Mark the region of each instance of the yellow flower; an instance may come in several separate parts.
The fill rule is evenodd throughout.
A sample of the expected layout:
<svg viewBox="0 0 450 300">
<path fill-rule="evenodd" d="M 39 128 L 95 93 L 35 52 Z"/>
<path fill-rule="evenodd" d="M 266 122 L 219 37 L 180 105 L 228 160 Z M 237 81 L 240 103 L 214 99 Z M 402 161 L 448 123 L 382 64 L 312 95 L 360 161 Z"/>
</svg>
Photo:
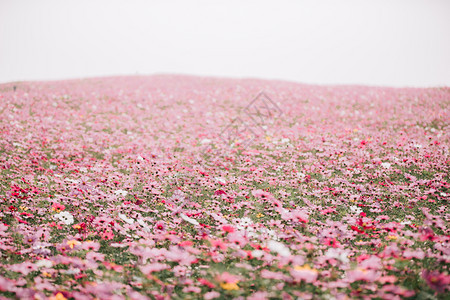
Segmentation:
<svg viewBox="0 0 450 300">
<path fill-rule="evenodd" d="M 51 277 L 51 274 L 47 272 L 43 271 L 45 272 L 42 272 L 42 276 L 47 277 Z"/>
<path fill-rule="evenodd" d="M 269 141 L 271 141 L 271 137 L 270 136 L 266 136 L 266 140 Z"/>
<path fill-rule="evenodd" d="M 223 289 L 228 290 L 239 290 L 239 285 L 238 287 L 237 282 L 232 282 L 234 283 L 221 283 L 220 285 Z"/>
<path fill-rule="evenodd" d="M 69 240 L 71 241 L 67 241 L 67 246 L 68 244 L 70 248 L 73 249 L 75 245 L 77 245 L 81 243 L 75 240 Z"/>
<path fill-rule="evenodd" d="M 396 240 L 399 238 L 397 236 L 393 235 L 388 235 L 386 238 L 390 240 Z"/>
<path fill-rule="evenodd" d="M 62 293 L 58 292 L 55 296 L 49 298 L 49 300 L 67 300 L 66 296 L 65 298 L 64 295 Z"/>
<path fill-rule="evenodd" d="M 314 273 L 318 273 L 319 272 L 315 269 L 313 269 L 308 265 L 306 264 L 302 266 L 295 265 L 294 268 L 295 270 L 300 271 L 309 271 Z"/>
<path fill-rule="evenodd" d="M 259 218 L 264 217 L 264 214 L 260 213 L 258 213 L 256 217 Z"/>
</svg>

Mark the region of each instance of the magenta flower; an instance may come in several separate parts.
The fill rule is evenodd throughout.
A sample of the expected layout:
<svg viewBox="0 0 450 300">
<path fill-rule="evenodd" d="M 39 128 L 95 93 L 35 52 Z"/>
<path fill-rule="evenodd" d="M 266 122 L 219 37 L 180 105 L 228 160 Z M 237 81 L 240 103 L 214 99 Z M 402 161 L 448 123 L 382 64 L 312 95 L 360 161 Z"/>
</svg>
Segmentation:
<svg viewBox="0 0 450 300">
<path fill-rule="evenodd" d="M 450 290 L 450 275 L 449 275 L 445 273 L 439 273 L 438 271 L 434 271 L 424 270 L 422 273 L 422 278 L 427 282 L 430 287 L 440 293 L 444 293 L 446 290 Z"/>
<path fill-rule="evenodd" d="M 161 233 L 166 231 L 166 223 L 162 221 L 158 221 L 154 226 L 155 233 L 156 232 Z"/>
</svg>

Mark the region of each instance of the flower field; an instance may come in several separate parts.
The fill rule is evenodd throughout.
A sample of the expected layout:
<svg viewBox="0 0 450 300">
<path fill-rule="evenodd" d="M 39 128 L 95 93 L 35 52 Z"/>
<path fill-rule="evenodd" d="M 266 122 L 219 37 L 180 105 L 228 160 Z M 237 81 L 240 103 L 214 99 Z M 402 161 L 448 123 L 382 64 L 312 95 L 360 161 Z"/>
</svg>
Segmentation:
<svg viewBox="0 0 450 300">
<path fill-rule="evenodd" d="M 251 79 L 232 79 L 164 75 L 0 84 L 0 299 L 332 299 L 450 299 L 450 232 L 448 227 L 450 191 L 450 88 L 397 88 L 350 86 L 323 86 Z"/>
</svg>

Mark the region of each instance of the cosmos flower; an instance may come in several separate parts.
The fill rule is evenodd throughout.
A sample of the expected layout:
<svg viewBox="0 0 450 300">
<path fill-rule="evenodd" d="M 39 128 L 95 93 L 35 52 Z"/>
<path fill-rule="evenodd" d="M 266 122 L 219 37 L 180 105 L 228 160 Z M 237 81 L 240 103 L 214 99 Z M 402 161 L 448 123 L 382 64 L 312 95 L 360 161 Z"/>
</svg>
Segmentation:
<svg viewBox="0 0 450 300">
<path fill-rule="evenodd" d="M 119 189 L 121 190 L 117 190 L 113 193 L 118 196 L 122 196 L 124 197 L 128 195 L 128 192 L 124 190 L 123 190 Z"/>
<path fill-rule="evenodd" d="M 54 215 L 54 217 L 58 219 L 64 223 L 64 224 L 69 225 L 74 223 L 74 219 L 72 215 L 69 212 L 65 211 Z"/>
<path fill-rule="evenodd" d="M 19 82 L 15 91 L 7 84 L 0 84 L 0 287 L 0 296 L 21 299 L 216 299 L 266 299 L 365 298 L 390 299 L 426 297 L 445 298 L 449 281 L 446 265 L 450 262 L 450 243 L 448 235 L 448 161 L 449 139 L 447 116 L 448 88 L 401 89 L 341 86 L 328 87 L 254 80 L 236 80 L 160 75 L 149 77 L 119 77 L 40 83 Z M 230 148 L 222 142 L 229 117 L 238 116 L 256 134 L 252 144 Z M 242 106 L 259 88 L 268 88 L 275 101 L 256 102 L 264 125 L 255 124 Z M 273 109 L 275 103 L 283 112 L 283 118 L 268 120 L 272 114 L 260 109 Z M 246 135 L 239 128 L 229 134 Z M 398 267 L 407 263 L 407 271 Z"/>
<path fill-rule="evenodd" d="M 446 289 L 447 290 L 450 290 L 450 275 L 436 271 L 423 270 L 422 274 L 422 278 L 427 282 L 429 286 L 435 290 L 440 293 L 444 293 Z"/>
<path fill-rule="evenodd" d="M 290 270 L 290 273 L 293 278 L 298 282 L 303 281 L 310 283 L 314 282 L 317 278 L 319 273 L 316 269 L 312 269 L 309 265 L 305 265 L 303 266 L 294 266 L 294 268 Z"/>
<path fill-rule="evenodd" d="M 392 165 L 388 162 L 385 162 L 381 163 L 381 166 L 386 169 L 389 169 L 391 166 Z"/>
<path fill-rule="evenodd" d="M 279 255 L 284 256 L 286 257 L 291 255 L 289 248 L 284 244 L 280 242 L 272 240 L 270 240 L 267 245 L 268 248 L 273 252 L 277 252 Z"/>
<path fill-rule="evenodd" d="M 335 248 L 329 248 L 325 254 L 323 255 L 328 258 L 333 258 L 338 260 L 342 262 L 343 263 L 349 263 L 350 260 L 349 260 L 348 256 L 350 251 L 348 250 L 343 250 Z"/>
<path fill-rule="evenodd" d="M 357 269 L 348 271 L 346 273 L 346 278 L 349 282 L 362 281 L 373 282 L 379 278 L 380 278 L 380 274 L 378 271 L 374 270 L 369 270 L 358 268 Z"/>
<path fill-rule="evenodd" d="M 164 232 L 166 229 L 166 223 L 162 221 L 158 221 L 154 226 L 154 230 L 158 232 Z"/>
<path fill-rule="evenodd" d="M 195 225 L 199 225 L 199 222 L 194 219 L 191 218 L 182 213 L 181 212 L 180 216 L 182 219 L 191 224 Z"/>
<path fill-rule="evenodd" d="M 134 219 L 130 218 L 128 218 L 125 214 L 119 213 L 118 215 L 120 219 L 121 219 L 127 223 L 129 224 L 133 224 L 134 223 Z"/>
<path fill-rule="evenodd" d="M 57 211 L 55 212 L 59 212 L 65 209 L 65 206 L 61 204 L 57 203 L 54 203 L 52 206 L 52 210 Z"/>
<path fill-rule="evenodd" d="M 153 272 L 157 272 L 170 268 L 170 266 L 166 264 L 158 263 L 154 263 L 146 265 L 140 267 L 141 272 L 147 275 L 152 273 Z"/>
<path fill-rule="evenodd" d="M 212 291 L 205 293 L 204 298 L 205 300 L 209 300 L 217 298 L 221 296 L 221 294 L 219 292 L 215 291 Z"/>
<path fill-rule="evenodd" d="M 359 214 L 363 212 L 363 210 L 359 207 L 352 205 L 353 206 L 349 206 L 350 210 L 354 213 L 359 215 Z"/>
</svg>

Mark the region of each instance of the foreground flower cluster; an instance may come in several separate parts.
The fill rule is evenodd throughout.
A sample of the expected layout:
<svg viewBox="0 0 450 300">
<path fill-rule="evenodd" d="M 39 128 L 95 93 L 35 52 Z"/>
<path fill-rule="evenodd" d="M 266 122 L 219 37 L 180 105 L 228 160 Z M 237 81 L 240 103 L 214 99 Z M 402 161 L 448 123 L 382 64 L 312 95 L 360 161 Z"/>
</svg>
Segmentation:
<svg viewBox="0 0 450 300">
<path fill-rule="evenodd" d="M 450 191 L 449 122 L 450 88 L 402 89 L 351 86 L 327 87 L 272 81 L 240 80 L 161 75 L 149 77 L 122 77 L 52 82 L 31 82 L 0 85 L 0 298 L 43 299 L 332 299 L 364 298 L 393 299 L 405 298 L 444 299 L 450 296 L 450 232 L 448 228 Z M 264 126 L 245 122 L 245 107 L 263 89 L 283 113 L 276 118 L 264 120 Z M 258 133 L 251 143 L 237 142 L 231 147 L 223 141 L 223 129 L 237 116 Z"/>
</svg>

